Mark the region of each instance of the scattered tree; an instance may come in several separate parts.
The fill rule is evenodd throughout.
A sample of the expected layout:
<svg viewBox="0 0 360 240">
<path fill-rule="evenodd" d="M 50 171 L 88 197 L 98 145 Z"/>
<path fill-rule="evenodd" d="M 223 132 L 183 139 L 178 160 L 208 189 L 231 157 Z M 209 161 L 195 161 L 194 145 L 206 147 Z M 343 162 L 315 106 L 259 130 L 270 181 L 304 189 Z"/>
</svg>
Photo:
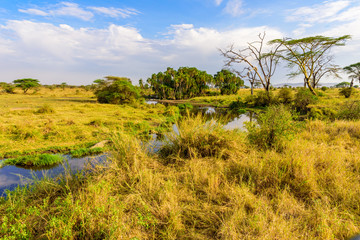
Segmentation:
<svg viewBox="0 0 360 240">
<path fill-rule="evenodd" d="M 350 87 L 353 87 L 354 82 L 355 78 L 360 84 L 360 62 L 354 64 L 352 64 L 343 68 L 344 69 L 346 73 L 350 75 L 349 78 L 351 78 Z"/>
<path fill-rule="evenodd" d="M 319 81 L 321 77 L 327 74 L 334 73 L 338 71 L 336 66 L 332 64 L 332 57 L 328 55 L 332 47 L 345 45 L 346 40 L 350 39 L 350 35 L 344 35 L 344 36 L 336 38 L 320 36 L 316 36 L 297 39 L 283 38 L 285 39 L 276 39 L 269 42 L 272 44 L 276 44 L 275 46 L 283 45 L 284 47 L 280 55 L 284 60 L 288 61 L 288 66 L 291 68 L 296 66 L 299 68 L 294 72 L 289 75 L 296 75 L 303 74 L 304 78 L 304 83 L 310 90 L 312 94 L 316 95 L 314 88 Z"/>
<path fill-rule="evenodd" d="M 107 76 L 105 79 L 106 80 L 100 79 L 93 81 L 98 84 L 95 91 L 97 98 L 100 103 L 105 103 L 118 104 L 131 103 L 137 101 L 140 97 L 140 95 L 137 87 L 133 86 L 130 79 L 122 77 Z"/>
<path fill-rule="evenodd" d="M 26 78 L 24 79 L 18 79 L 13 81 L 16 87 L 20 87 L 24 92 L 25 94 L 29 89 L 39 87 L 40 85 L 39 80 L 30 78 Z"/>
<path fill-rule="evenodd" d="M 0 82 L 0 86 L 4 91 L 5 93 L 14 94 L 15 86 L 13 84 L 4 82 Z"/>
<path fill-rule="evenodd" d="M 240 87 L 244 85 L 244 81 L 239 77 L 237 76 L 232 72 L 226 69 L 222 69 L 222 70 L 216 73 L 214 77 L 214 79 L 215 87 L 219 87 L 222 95 L 236 94 Z"/>
<path fill-rule="evenodd" d="M 268 93 L 269 92 L 271 83 L 271 78 L 275 72 L 277 66 L 279 62 L 279 56 L 277 53 L 280 48 L 282 44 L 281 42 L 277 43 L 273 43 L 272 47 L 267 52 L 265 49 L 265 33 L 258 35 L 259 40 L 248 44 L 249 45 L 245 49 L 239 50 L 234 49 L 234 45 L 231 45 L 228 49 L 222 50 L 220 49 L 222 55 L 226 58 L 225 63 L 226 66 L 232 66 L 233 63 L 246 64 L 247 66 L 242 71 L 238 73 L 240 77 L 249 79 L 255 83 L 257 79 Z"/>
</svg>

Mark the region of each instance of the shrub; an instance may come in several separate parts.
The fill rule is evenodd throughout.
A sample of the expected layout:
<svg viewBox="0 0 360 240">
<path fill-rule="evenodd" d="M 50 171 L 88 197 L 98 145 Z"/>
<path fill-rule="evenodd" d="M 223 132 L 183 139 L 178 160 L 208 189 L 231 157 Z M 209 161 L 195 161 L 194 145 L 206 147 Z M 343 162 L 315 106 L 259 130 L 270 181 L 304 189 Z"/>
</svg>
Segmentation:
<svg viewBox="0 0 360 240">
<path fill-rule="evenodd" d="M 247 122 L 245 126 L 248 131 L 248 138 L 251 143 L 257 145 L 259 148 L 264 149 L 274 148 L 280 151 L 284 146 L 286 140 L 289 140 L 293 133 L 294 127 L 293 117 L 291 113 L 288 108 L 283 105 L 274 106 L 276 105 L 267 108 L 265 112 L 259 114 L 257 119 L 257 123 L 251 122 Z"/>
<path fill-rule="evenodd" d="M 318 100 L 318 98 L 314 95 L 311 92 L 311 91 L 305 88 L 300 88 L 297 92 L 295 96 L 294 102 L 294 106 L 297 111 L 303 114 L 307 113 L 309 110 L 308 105 L 316 103 Z"/>
<path fill-rule="evenodd" d="M 291 89 L 289 88 L 281 88 L 277 96 L 278 97 L 278 101 L 281 103 L 286 104 L 290 104 L 293 100 L 293 93 Z"/>
<path fill-rule="evenodd" d="M 337 118 L 342 119 L 351 120 L 355 120 L 360 119 L 360 101 L 348 101 L 342 106 L 342 110 L 338 112 Z"/>
<path fill-rule="evenodd" d="M 234 101 L 229 104 L 229 108 L 232 110 L 236 110 L 245 108 L 246 106 L 246 105 L 242 100 L 240 97 L 235 101 Z"/>
<path fill-rule="evenodd" d="M 269 92 L 264 91 L 260 91 L 255 95 L 250 95 L 246 97 L 245 102 L 248 106 L 253 107 L 264 107 L 272 105 L 277 103 L 277 99 L 274 97 L 273 92 L 269 91 Z"/>
<path fill-rule="evenodd" d="M 193 109 L 193 105 L 189 103 L 185 103 L 181 104 L 178 104 L 177 106 L 181 112 L 190 111 Z"/>
<path fill-rule="evenodd" d="M 345 98 L 349 98 L 354 92 L 354 88 L 350 87 L 349 88 L 345 88 L 339 89 L 339 94 L 345 97 Z"/>
<path fill-rule="evenodd" d="M 234 135 L 229 131 L 224 129 L 222 125 L 214 121 L 207 122 L 200 114 L 195 117 L 187 117 L 178 124 L 178 133 L 172 132 L 165 137 L 165 144 L 161 147 L 160 152 L 161 156 L 165 158 L 168 162 L 178 160 L 178 157 L 185 159 L 200 157 L 211 157 L 228 158 L 230 149 L 232 149 L 232 143 L 236 140 Z"/>
<path fill-rule="evenodd" d="M 324 86 L 320 88 L 322 89 L 320 90 L 325 91 L 329 89 L 329 88 L 325 86 Z"/>
<path fill-rule="evenodd" d="M 10 94 L 14 94 L 15 92 L 14 93 L 15 89 L 15 85 L 8 83 L 2 82 L 1 81 L 0 86 L 3 90 L 6 93 Z"/>
<path fill-rule="evenodd" d="M 121 104 L 127 103 L 131 103 L 135 102 L 140 99 L 140 95 L 139 91 L 136 87 L 132 85 L 130 79 L 124 78 L 112 77 L 108 77 L 107 76 L 108 80 L 100 83 L 100 84 L 95 92 L 98 102 L 102 103 Z"/>
<path fill-rule="evenodd" d="M 43 106 L 38 109 L 35 113 L 41 114 L 45 114 L 54 113 L 55 111 L 50 105 L 46 104 L 43 105 Z"/>
</svg>

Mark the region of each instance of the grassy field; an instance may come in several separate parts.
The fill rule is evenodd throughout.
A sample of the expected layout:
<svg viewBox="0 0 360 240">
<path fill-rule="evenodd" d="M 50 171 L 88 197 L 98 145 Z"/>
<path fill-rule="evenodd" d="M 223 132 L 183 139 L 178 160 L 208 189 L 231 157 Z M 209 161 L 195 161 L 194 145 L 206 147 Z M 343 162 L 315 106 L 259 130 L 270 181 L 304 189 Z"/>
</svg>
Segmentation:
<svg viewBox="0 0 360 240">
<path fill-rule="evenodd" d="M 0 95 L 0 157 L 9 157 L 18 155 L 22 153 L 51 152 L 58 150 L 71 150 L 75 148 L 90 146 L 95 143 L 109 138 L 109 133 L 117 130 L 121 130 L 138 135 L 148 135 L 149 131 L 159 131 L 158 126 L 167 121 L 166 109 L 163 105 L 152 106 L 144 104 L 140 104 L 135 106 L 123 105 L 100 104 L 96 103 L 96 99 L 92 93 L 79 88 L 74 89 L 66 88 L 65 90 L 59 89 L 52 90 L 41 88 L 42 89 L 34 94 L 6 94 Z"/>
<path fill-rule="evenodd" d="M 54 129 L 60 128 L 71 136 L 66 144 L 80 144 L 85 139 L 77 139 L 72 129 L 80 129 L 82 134 L 87 133 L 90 141 L 108 139 L 112 141 L 112 155 L 105 166 L 98 166 L 86 174 L 73 175 L 68 172 L 56 179 L 43 179 L 30 186 L 7 193 L 7 198 L 0 198 L 0 238 L 7 239 L 255 239 L 346 239 L 360 232 L 360 119 L 347 120 L 310 117 L 303 121 L 296 121 L 297 117 L 284 106 L 272 106 L 258 117 L 259 126 L 249 125 L 247 132 L 236 130 L 225 130 L 221 124 L 207 121 L 200 116 L 183 118 L 178 124 L 179 135 L 169 132 L 165 138 L 165 143 L 157 153 L 150 153 L 141 142 L 139 135 L 145 128 L 135 131 L 132 123 L 147 123 L 151 132 L 173 117 L 174 108 L 161 106 L 121 106 L 96 104 L 88 92 L 81 93 L 71 90 L 54 90 L 55 97 L 40 92 L 35 95 L 3 95 L 9 104 L 0 122 L 3 129 L 29 121 L 44 137 L 43 130 L 48 118 L 52 120 Z M 338 89 L 329 89 L 319 96 L 318 102 L 309 108 L 323 109 L 328 108 L 340 113 L 344 107 L 359 100 L 358 92 L 348 100 L 338 94 Z M 43 137 L 19 140 L 36 150 L 41 143 L 50 146 L 52 142 Z M 197 98 L 211 103 L 246 97 L 241 92 L 236 96 Z M 13 135 L 2 135 L 2 142 L 12 144 L 10 151 L 21 145 L 8 137 Z M 37 113 L 43 106 L 46 101 L 55 112 Z M 66 135 L 58 134 L 54 140 L 57 144 L 66 139 Z M 22 107 L 31 109 L 19 110 L 23 115 L 9 109 Z M 77 96 L 88 102 L 70 101 Z M 63 121 L 75 122 L 62 128 Z M 101 131 L 100 135 L 93 134 L 93 131 Z M 102 124 L 89 124 L 100 120 Z"/>
</svg>

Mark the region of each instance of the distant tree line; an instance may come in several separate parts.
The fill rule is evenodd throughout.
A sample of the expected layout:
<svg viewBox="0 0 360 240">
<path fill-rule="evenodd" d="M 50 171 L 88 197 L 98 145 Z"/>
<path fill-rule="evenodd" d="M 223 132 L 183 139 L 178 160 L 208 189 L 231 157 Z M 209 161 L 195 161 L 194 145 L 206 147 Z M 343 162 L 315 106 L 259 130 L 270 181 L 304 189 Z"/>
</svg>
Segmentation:
<svg viewBox="0 0 360 240">
<path fill-rule="evenodd" d="M 217 73 L 213 76 L 194 67 L 180 67 L 177 71 L 169 67 L 166 71 L 153 74 L 147 81 L 150 87 L 159 99 L 186 99 L 198 96 L 202 96 L 206 95 L 208 89 L 212 85 L 220 89 L 221 94 L 233 94 L 237 92 L 244 82 L 236 75 L 228 70 L 224 69 Z"/>
</svg>

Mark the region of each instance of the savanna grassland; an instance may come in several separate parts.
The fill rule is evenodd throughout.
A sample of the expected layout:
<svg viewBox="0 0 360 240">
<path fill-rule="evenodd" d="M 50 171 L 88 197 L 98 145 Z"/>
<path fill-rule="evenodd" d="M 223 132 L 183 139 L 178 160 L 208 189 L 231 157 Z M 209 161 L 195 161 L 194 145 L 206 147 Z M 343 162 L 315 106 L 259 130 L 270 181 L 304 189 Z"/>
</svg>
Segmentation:
<svg viewBox="0 0 360 240">
<path fill-rule="evenodd" d="M 0 157 L 9 157 L 32 153 L 66 151 L 91 146 L 98 142 L 108 139 L 110 133 L 116 130 L 123 130 L 129 133 L 139 135 L 149 135 L 149 131 L 161 131 L 161 125 L 167 121 L 167 117 L 164 105 L 153 106 L 141 104 L 125 105 L 103 104 L 98 104 L 94 96 L 93 92 L 78 88 L 52 89 L 42 88 L 34 94 L 23 94 L 19 92 L 16 94 L 0 94 Z"/>
<path fill-rule="evenodd" d="M 0 199 L 0 237 L 4 239 L 346 239 L 360 232 L 360 107 L 358 90 L 349 98 L 339 95 L 337 89 L 319 90 L 316 101 L 303 102 L 305 107 L 299 104 L 305 97 L 297 94 L 301 90 L 291 89 L 285 94 L 276 89 L 267 100 L 275 103 L 267 107 L 261 106 L 264 97 L 258 90 L 252 98 L 248 89 L 240 90 L 237 95 L 200 97 L 187 101 L 222 106 L 230 106 L 236 111 L 243 108 L 255 108 L 254 104 L 260 105 L 257 123 L 248 123 L 245 131 L 224 129 L 220 123 L 207 121 L 201 116 L 186 116 L 177 122 L 179 133 L 175 133 L 168 129 L 163 145 L 157 153 L 149 152 L 140 139 L 146 133 L 158 131 L 166 123 L 174 120 L 174 108 L 166 108 L 161 105 L 150 106 L 142 104 L 128 105 L 97 104 L 90 93 L 80 89 L 53 90 L 44 89 L 35 94 L 0 95 L 2 107 L 0 111 L 1 145 L 0 152 L 11 152 L 18 149 L 27 150 L 53 146 L 69 146 L 108 139 L 112 141 L 111 150 L 112 154 L 105 165 L 100 165 L 85 174 L 73 174 L 66 172 L 59 180 L 43 179 L 30 186 L 18 188 Z M 291 96 L 291 103 L 285 104 L 287 97 Z M 43 114 L 40 109 L 51 109 Z"/>
</svg>

